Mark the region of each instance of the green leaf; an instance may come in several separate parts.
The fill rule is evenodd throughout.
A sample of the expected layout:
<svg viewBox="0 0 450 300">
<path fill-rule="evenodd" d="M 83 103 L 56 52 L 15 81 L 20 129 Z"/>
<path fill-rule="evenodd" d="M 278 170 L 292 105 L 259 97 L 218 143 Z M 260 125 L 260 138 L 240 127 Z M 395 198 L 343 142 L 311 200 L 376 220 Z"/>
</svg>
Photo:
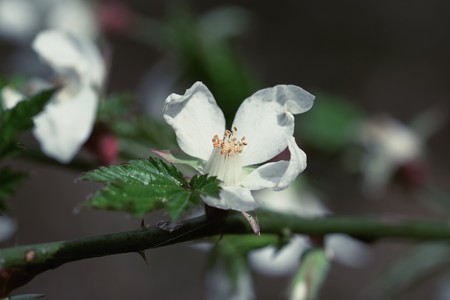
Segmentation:
<svg viewBox="0 0 450 300">
<path fill-rule="evenodd" d="M 12 170 L 8 168 L 2 168 L 0 171 L 0 213 L 6 210 L 6 200 L 13 195 L 16 189 L 23 181 L 26 177 L 26 175 L 22 173 Z"/>
<path fill-rule="evenodd" d="M 158 159 L 150 158 L 147 160 L 135 160 L 123 165 L 110 166 L 91 171 L 86 174 L 82 179 L 106 183 L 106 186 L 95 194 L 87 204 L 88 207 L 103 209 L 125 211 L 133 214 L 136 216 L 141 216 L 146 213 L 164 208 L 172 219 L 176 220 L 184 213 L 193 206 L 199 204 L 201 196 L 208 196 L 217 197 L 220 191 L 219 182 L 216 178 L 203 175 L 197 175 L 192 178 L 190 182 L 187 182 L 183 175 L 175 166 L 167 164 L 162 160 Z"/>
<path fill-rule="evenodd" d="M 147 157 L 151 148 L 167 149 L 176 147 L 174 131 L 167 126 L 167 125 L 150 119 L 146 117 L 135 117 L 122 120 L 118 120 L 109 124 L 112 131 L 119 139 L 121 154 L 125 157 L 131 158 L 142 157 Z"/>
<path fill-rule="evenodd" d="M 0 122 L 0 156 L 4 156 L 7 154 L 11 154 L 14 148 L 16 148 L 16 140 L 21 133 L 32 128 L 33 126 L 33 117 L 42 111 L 53 95 L 56 89 L 51 89 L 39 93 L 19 103 L 13 108 L 3 112 L 1 121 Z"/>
<path fill-rule="evenodd" d="M 103 121 L 109 123 L 113 119 L 121 118 L 129 114 L 132 101 L 131 95 L 125 94 L 115 94 L 117 95 L 112 95 L 103 101 L 100 101 L 100 104 L 97 119 L 99 121 Z"/>
<path fill-rule="evenodd" d="M 209 177 L 206 175 L 196 175 L 191 178 L 190 183 L 191 189 L 199 192 L 206 195 L 210 195 L 216 197 L 218 197 L 220 192 L 220 186 L 216 183 L 218 183 L 218 180 L 214 177 Z"/>
<path fill-rule="evenodd" d="M 299 270 L 295 276 L 291 284 L 290 293 L 291 293 L 290 298 L 295 299 L 310 300 L 317 299 L 319 292 L 328 272 L 330 266 L 330 262 L 325 250 L 322 248 L 314 248 L 305 252 L 302 257 L 302 263 Z"/>
</svg>

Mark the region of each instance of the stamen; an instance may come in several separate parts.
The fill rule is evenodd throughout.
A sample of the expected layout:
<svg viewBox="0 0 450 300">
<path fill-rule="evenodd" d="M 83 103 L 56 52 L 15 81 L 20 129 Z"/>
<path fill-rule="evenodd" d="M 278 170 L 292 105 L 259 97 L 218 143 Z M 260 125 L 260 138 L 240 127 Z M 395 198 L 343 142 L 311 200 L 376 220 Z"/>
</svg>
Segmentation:
<svg viewBox="0 0 450 300">
<path fill-rule="evenodd" d="M 212 140 L 214 148 L 218 148 L 221 154 L 227 156 L 232 156 L 242 152 L 244 147 L 248 144 L 244 135 L 239 141 L 234 135 L 235 135 L 237 131 L 237 127 L 235 125 L 232 130 L 234 131 L 226 130 L 223 139 L 219 139 L 218 135 L 214 135 Z"/>
<path fill-rule="evenodd" d="M 226 130 L 222 140 L 216 133 L 212 139 L 214 149 L 205 167 L 204 172 L 217 177 L 226 185 L 236 185 L 240 183 L 242 175 L 241 155 L 239 155 L 247 144 L 246 138 L 244 136 L 239 139 L 235 136 L 237 132 L 237 128 L 234 126 L 232 131 Z"/>
</svg>

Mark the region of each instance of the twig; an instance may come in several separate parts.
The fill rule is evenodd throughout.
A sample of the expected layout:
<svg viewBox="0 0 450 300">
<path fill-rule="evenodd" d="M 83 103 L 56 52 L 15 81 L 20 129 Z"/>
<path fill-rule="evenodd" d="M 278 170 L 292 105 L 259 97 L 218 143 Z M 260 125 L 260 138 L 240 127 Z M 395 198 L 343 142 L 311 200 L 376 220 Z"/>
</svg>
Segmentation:
<svg viewBox="0 0 450 300">
<path fill-rule="evenodd" d="M 177 225 L 170 230 L 160 226 L 139 229 L 132 231 L 65 241 L 54 242 L 0 249 L 0 298 L 8 295 L 10 291 L 23 285 L 42 272 L 59 267 L 62 264 L 83 259 L 132 252 L 141 252 L 147 249 L 159 247 L 220 234 L 253 234 L 252 229 L 240 214 L 232 214 L 225 220 L 213 220 L 202 217 L 191 219 Z M 318 236 L 333 233 L 343 233 L 365 241 L 373 241 L 390 238 L 417 240 L 450 240 L 450 224 L 442 222 L 409 220 L 397 221 L 379 220 L 375 218 L 335 217 L 328 217 L 313 219 L 306 219 L 297 217 L 266 212 L 261 212 L 257 215 L 261 225 L 261 235 L 280 234 L 287 229 L 294 233 Z"/>
</svg>

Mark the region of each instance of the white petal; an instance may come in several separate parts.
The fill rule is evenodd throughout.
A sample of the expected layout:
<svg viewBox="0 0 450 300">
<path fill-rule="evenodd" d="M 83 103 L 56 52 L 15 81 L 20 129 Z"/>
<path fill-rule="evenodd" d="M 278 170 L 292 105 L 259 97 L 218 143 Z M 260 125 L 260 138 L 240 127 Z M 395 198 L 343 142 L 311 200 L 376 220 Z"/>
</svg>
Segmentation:
<svg viewBox="0 0 450 300">
<path fill-rule="evenodd" d="M 76 76 L 78 80 L 88 82 L 93 85 L 100 86 L 104 80 L 105 72 L 105 68 L 104 63 L 98 50 L 93 43 L 85 39 L 78 38 L 68 33 L 56 30 L 47 30 L 40 33 L 35 39 L 32 46 L 35 51 L 59 74 L 71 77 Z"/>
<path fill-rule="evenodd" d="M 257 190 L 265 188 L 272 188 L 276 186 L 284 173 L 288 169 L 289 161 L 282 161 L 267 163 L 259 167 L 252 172 L 243 180 L 241 184 L 245 187 L 251 190 Z"/>
<path fill-rule="evenodd" d="M 306 154 L 299 148 L 296 142 L 294 137 L 290 137 L 288 140 L 288 146 L 290 153 L 290 157 L 289 164 L 286 170 L 274 189 L 275 190 L 282 190 L 288 187 L 302 171 L 306 168 L 307 162 Z"/>
<path fill-rule="evenodd" d="M 310 192 L 304 186 L 298 187 L 295 183 L 283 191 L 274 191 L 267 189 L 255 192 L 254 195 L 256 201 L 261 204 L 262 208 L 278 212 L 289 214 L 294 214 L 300 217 L 317 217 L 329 214 L 329 210 L 327 209 L 316 195 Z"/>
<path fill-rule="evenodd" d="M 361 267 L 368 262 L 370 253 L 369 250 L 370 248 L 364 243 L 343 234 L 333 234 L 326 237 L 326 246 L 327 250 L 331 250 L 334 257 L 337 261 L 347 266 L 354 267 Z"/>
<path fill-rule="evenodd" d="M 312 107 L 314 96 L 299 87 L 292 85 L 278 85 L 274 87 L 261 90 L 245 100 L 239 108 L 232 126 L 237 127 L 238 133 L 242 136 L 246 136 L 248 143 L 243 152 L 243 166 L 261 163 L 270 159 L 285 149 L 287 145 L 285 135 L 292 136 L 294 128 L 294 114 L 304 113 Z"/>
<path fill-rule="evenodd" d="M 1 91 L 1 95 L 2 103 L 1 103 L 4 109 L 11 109 L 17 105 L 20 102 L 26 99 L 26 97 L 18 91 L 8 86 L 5 86 Z"/>
<path fill-rule="evenodd" d="M 17 225 L 16 221 L 9 217 L 5 216 L 0 216 L 0 242 L 9 238 L 13 235 L 17 227 Z"/>
<path fill-rule="evenodd" d="M 96 95 L 90 87 L 84 87 L 71 99 L 64 101 L 58 101 L 58 97 L 63 97 L 63 93 L 68 91 L 61 90 L 56 96 L 53 103 L 49 104 L 43 112 L 34 118 L 35 126 L 33 133 L 40 143 L 43 152 L 47 155 L 63 163 L 70 161 L 75 155 L 90 135 L 95 119 L 98 104 L 98 100 Z"/>
<path fill-rule="evenodd" d="M 254 289 L 251 275 L 246 265 L 241 265 L 237 272 L 232 274 L 230 272 L 229 267 L 225 266 L 225 262 L 219 261 L 215 258 L 214 266 L 210 267 L 205 277 L 205 299 L 210 300 L 255 300 Z M 233 276 L 237 277 L 233 280 Z"/>
<path fill-rule="evenodd" d="M 163 115 L 166 121 L 175 131 L 180 148 L 186 153 L 190 155 L 207 161 L 213 149 L 211 138 L 215 135 L 223 136 L 225 129 L 225 119 L 222 112 L 211 93 L 203 83 L 197 81 L 191 88 L 186 91 L 184 95 L 172 94 L 166 99 Z"/>
<path fill-rule="evenodd" d="M 291 156 L 289 162 L 286 161 L 282 161 L 267 163 L 253 171 L 243 180 L 242 185 L 252 190 L 256 190 L 264 188 L 274 188 L 274 190 L 282 190 L 288 187 L 292 182 L 306 167 L 306 155 L 296 144 L 294 137 L 287 138 L 287 142 Z"/>
<path fill-rule="evenodd" d="M 105 62 L 99 50 L 95 44 L 89 40 L 85 39 L 80 39 L 79 44 L 80 42 L 80 47 L 85 59 L 88 63 L 88 67 L 85 73 L 81 74 L 82 78 L 97 88 L 101 88 L 105 80 L 106 67 Z"/>
<path fill-rule="evenodd" d="M 95 39 L 98 34 L 98 29 L 97 27 L 93 8 L 88 5 L 87 1 L 73 0 L 68 1 L 60 0 L 58 1 L 54 1 L 50 6 L 50 10 L 46 20 L 48 27 L 68 32 L 80 38 Z"/>
<path fill-rule="evenodd" d="M 250 211 L 254 210 L 260 206 L 254 199 L 249 189 L 241 187 L 233 186 L 223 186 L 220 194 L 220 198 L 206 197 L 203 199 L 205 203 L 211 206 L 221 209 L 229 210 L 230 209 L 240 211 Z"/>
<path fill-rule="evenodd" d="M 36 9 L 34 1 L 24 0 L 2 0 L 0 3 L 0 35 L 19 42 L 25 41 L 29 42 L 30 39 L 39 25 L 39 14 L 36 14 Z"/>
<path fill-rule="evenodd" d="M 57 70 L 72 69 L 77 69 L 77 65 L 85 65 L 85 61 L 73 36 L 62 31 L 54 30 L 46 30 L 39 33 L 32 43 L 32 47 L 49 65 Z"/>
<path fill-rule="evenodd" d="M 281 249 L 278 249 L 274 246 L 270 246 L 257 250 L 251 252 L 249 256 L 249 261 L 253 269 L 254 269 L 260 273 L 271 276 L 280 276 L 292 274 L 297 270 L 300 264 L 300 259 L 303 252 L 309 247 L 308 238 L 297 235 L 292 238 L 290 242 Z"/>
</svg>

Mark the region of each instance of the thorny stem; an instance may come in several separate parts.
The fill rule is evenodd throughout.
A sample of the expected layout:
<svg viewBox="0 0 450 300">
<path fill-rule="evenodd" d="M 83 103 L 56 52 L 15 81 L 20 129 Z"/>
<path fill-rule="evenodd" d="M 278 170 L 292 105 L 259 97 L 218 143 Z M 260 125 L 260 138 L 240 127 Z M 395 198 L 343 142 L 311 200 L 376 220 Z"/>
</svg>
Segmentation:
<svg viewBox="0 0 450 300">
<path fill-rule="evenodd" d="M 143 227 L 137 230 L 85 238 L 75 240 L 54 242 L 0 249 L 0 298 L 8 295 L 10 291 L 23 285 L 40 273 L 58 267 L 62 264 L 83 259 L 132 252 L 140 252 L 149 249 L 222 234 L 252 234 L 252 230 L 241 214 L 232 214 L 225 219 L 208 219 L 204 217 L 195 218 L 179 223 L 161 223 L 152 227 Z M 269 235 L 278 235 L 287 231 L 314 236 L 321 236 L 332 233 L 340 233 L 347 234 L 359 239 L 372 242 L 382 239 L 393 238 L 415 240 L 450 240 L 450 224 L 444 222 L 408 220 L 385 220 L 377 218 L 345 217 L 337 217 L 333 216 L 313 219 L 309 219 L 266 212 L 258 212 L 262 236 Z"/>
</svg>

